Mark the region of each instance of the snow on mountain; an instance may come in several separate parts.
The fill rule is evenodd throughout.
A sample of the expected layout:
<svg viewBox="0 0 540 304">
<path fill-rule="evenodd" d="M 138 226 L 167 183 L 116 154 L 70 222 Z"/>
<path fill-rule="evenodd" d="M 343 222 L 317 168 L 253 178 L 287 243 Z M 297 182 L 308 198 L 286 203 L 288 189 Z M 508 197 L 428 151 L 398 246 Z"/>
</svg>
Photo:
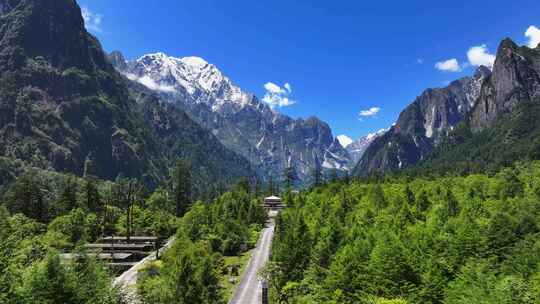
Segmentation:
<svg viewBox="0 0 540 304">
<path fill-rule="evenodd" d="M 345 148 L 353 142 L 353 141 L 349 136 L 342 134 L 343 135 L 339 135 L 336 137 L 339 142 L 342 146 L 344 148 Z"/>
<path fill-rule="evenodd" d="M 237 86 L 214 65 L 199 57 L 189 57 L 177 58 L 161 53 L 148 54 L 122 65 L 122 55 L 116 52 L 110 56 L 110 61 L 127 77 L 161 93 L 165 100 L 181 107 L 197 122 L 208 129 L 228 148 L 244 156 L 262 175 L 280 177 L 285 167 L 293 165 L 301 179 L 308 177 L 317 165 L 329 170 L 348 171 L 352 168 L 349 154 L 332 134 L 330 127 L 324 122 L 315 117 L 304 119 L 294 119 L 278 112 L 252 94 L 246 92 Z"/>
<path fill-rule="evenodd" d="M 378 137 L 385 133 L 390 129 L 382 129 L 374 133 L 370 133 L 350 143 L 346 148 L 351 158 L 352 163 L 356 164 L 359 161 L 363 154 L 372 142 Z"/>
<path fill-rule="evenodd" d="M 138 81 L 151 89 L 155 89 L 166 88 L 166 92 L 179 94 L 195 103 L 203 103 L 209 105 L 213 111 L 219 112 L 224 110 L 227 105 L 232 105 L 236 111 L 251 103 L 253 99 L 253 95 L 243 92 L 239 87 L 235 85 L 212 64 L 199 57 L 190 57 L 176 58 L 159 52 L 157 53 L 144 55 L 136 60 L 128 63 L 128 68 L 124 72 L 130 79 Z"/>
</svg>

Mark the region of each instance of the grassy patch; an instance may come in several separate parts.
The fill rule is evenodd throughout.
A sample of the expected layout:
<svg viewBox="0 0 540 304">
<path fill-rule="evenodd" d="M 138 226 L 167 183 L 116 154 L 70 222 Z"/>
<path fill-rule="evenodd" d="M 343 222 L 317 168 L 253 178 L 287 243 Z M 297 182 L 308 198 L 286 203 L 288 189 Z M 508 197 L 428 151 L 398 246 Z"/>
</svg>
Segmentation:
<svg viewBox="0 0 540 304">
<path fill-rule="evenodd" d="M 225 299 L 229 300 L 231 297 L 235 289 L 238 285 L 242 277 L 242 275 L 248 263 L 252 253 L 253 249 L 245 252 L 238 256 L 227 256 L 223 257 L 224 263 L 224 269 L 227 269 L 236 265 L 239 267 L 237 274 L 239 275 L 234 275 L 234 273 L 225 273 L 221 275 L 220 284 L 224 289 L 224 293 Z M 234 282 L 232 282 L 228 279 L 234 278 Z"/>
</svg>

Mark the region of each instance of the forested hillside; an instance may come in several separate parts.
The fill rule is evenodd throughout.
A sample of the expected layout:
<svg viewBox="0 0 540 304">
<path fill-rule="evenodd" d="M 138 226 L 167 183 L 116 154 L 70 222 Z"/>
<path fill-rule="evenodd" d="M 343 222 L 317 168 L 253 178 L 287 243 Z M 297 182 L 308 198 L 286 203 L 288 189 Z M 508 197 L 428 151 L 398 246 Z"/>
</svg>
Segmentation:
<svg viewBox="0 0 540 304">
<path fill-rule="evenodd" d="M 227 300 L 224 282 L 228 271 L 225 259 L 243 254 L 252 248 L 266 219 L 266 215 L 259 203 L 259 194 L 251 192 L 247 182 L 239 183 L 231 192 L 203 201 L 192 202 L 184 194 L 190 191 L 189 171 L 180 162 L 172 171 L 168 184 L 151 193 L 144 188 L 143 184 L 133 179 L 121 179 L 114 182 L 107 182 L 89 177 L 83 179 L 70 175 L 66 175 L 35 169 L 21 175 L 0 198 L 0 266 L 3 270 L 0 274 L 0 303 L 121 303 L 121 293 L 113 285 L 113 278 L 118 275 L 84 246 L 108 235 L 138 235 L 155 236 L 163 244 L 167 238 L 176 235 L 176 241 L 162 259 L 149 266 L 141 275 L 139 286 L 141 297 L 148 303 L 221 303 Z M 67 260 L 61 253 L 78 253 L 80 258 Z"/>
<path fill-rule="evenodd" d="M 431 179 L 398 177 L 376 182 L 344 181 L 330 183 L 296 196 L 291 207 L 278 217 L 271 262 L 263 274 L 269 278 L 273 299 L 278 303 L 535 303 L 540 301 L 539 235 L 540 205 L 540 162 L 531 162 L 504 169 L 493 176 L 478 174 L 468 176 Z"/>
</svg>

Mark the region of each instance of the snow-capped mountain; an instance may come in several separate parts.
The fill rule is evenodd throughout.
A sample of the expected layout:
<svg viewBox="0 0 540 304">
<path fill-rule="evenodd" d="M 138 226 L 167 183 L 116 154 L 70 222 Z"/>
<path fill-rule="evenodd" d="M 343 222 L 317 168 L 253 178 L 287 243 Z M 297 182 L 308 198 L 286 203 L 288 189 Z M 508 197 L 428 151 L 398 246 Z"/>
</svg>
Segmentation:
<svg viewBox="0 0 540 304">
<path fill-rule="evenodd" d="M 360 159 L 366 150 L 373 141 L 377 138 L 382 135 L 390 129 L 382 129 L 376 132 L 368 134 L 358 139 L 353 141 L 346 146 L 346 150 L 347 150 L 350 156 L 351 162 L 352 164 L 356 164 Z"/>
<path fill-rule="evenodd" d="M 338 135 L 336 138 L 339 142 L 343 148 L 347 148 L 347 146 L 351 144 L 353 141 L 349 136 L 342 134 L 343 135 Z"/>
<path fill-rule="evenodd" d="M 129 62 L 126 71 L 126 75 L 133 80 L 138 81 L 152 89 L 160 91 L 179 94 L 188 99 L 187 102 L 207 104 L 214 112 L 237 111 L 252 103 L 254 96 L 246 93 L 236 86 L 213 65 L 198 57 L 191 57 L 177 58 L 168 56 L 163 53 L 156 53 L 154 54 L 147 54 L 132 62 Z"/>
<path fill-rule="evenodd" d="M 300 179 L 305 179 L 317 165 L 329 170 L 347 171 L 351 169 L 350 155 L 333 136 L 329 126 L 315 117 L 304 119 L 293 119 L 272 109 L 254 95 L 244 91 L 236 85 L 215 66 L 198 57 L 175 58 L 162 53 L 149 54 L 127 63 L 119 52 L 112 52 L 109 57 L 117 69 L 130 79 L 138 82 L 153 90 L 160 92 L 168 101 L 181 107 L 200 124 L 209 129 L 225 146 L 249 159 L 253 166 L 264 175 L 272 174 L 275 178 L 282 175 L 284 168 L 290 165 L 294 166 Z"/>
</svg>

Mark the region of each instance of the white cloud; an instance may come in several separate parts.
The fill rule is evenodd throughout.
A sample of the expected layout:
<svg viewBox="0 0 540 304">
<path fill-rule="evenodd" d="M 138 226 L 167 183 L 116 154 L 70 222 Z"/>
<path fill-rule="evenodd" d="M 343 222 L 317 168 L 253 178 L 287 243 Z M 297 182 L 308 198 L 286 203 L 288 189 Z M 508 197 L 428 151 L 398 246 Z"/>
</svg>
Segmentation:
<svg viewBox="0 0 540 304">
<path fill-rule="evenodd" d="M 459 64 L 458 60 L 454 58 L 449 59 L 444 61 L 438 62 L 435 64 L 435 68 L 441 71 L 452 72 L 457 72 L 461 71 L 461 67 Z"/>
<path fill-rule="evenodd" d="M 280 94 L 286 92 L 281 87 L 271 82 L 267 82 L 264 86 L 267 92 L 274 94 Z"/>
<path fill-rule="evenodd" d="M 540 42 L 540 29 L 535 26 L 532 26 L 532 25 L 526 30 L 525 35 L 529 40 L 528 43 L 527 43 L 530 48 L 536 48 Z"/>
<path fill-rule="evenodd" d="M 81 10 L 82 16 L 87 30 L 100 33 L 102 31 L 101 29 L 102 15 L 98 14 L 97 14 L 91 11 L 86 7 L 82 7 Z"/>
<path fill-rule="evenodd" d="M 467 55 L 469 62 L 472 66 L 478 66 L 483 65 L 487 67 L 492 68 L 495 61 L 496 56 L 492 54 L 490 54 L 485 44 L 481 45 L 472 47 L 468 50 Z"/>
<path fill-rule="evenodd" d="M 423 64 L 424 62 L 425 61 L 421 58 L 418 58 L 416 61 L 417 64 Z"/>
<path fill-rule="evenodd" d="M 133 74 L 130 74 L 126 73 L 125 76 L 129 79 L 140 83 L 148 88 L 152 90 L 163 92 L 171 93 L 176 91 L 174 87 L 172 86 L 159 84 L 157 83 L 152 79 L 148 76 L 139 77 Z"/>
<path fill-rule="evenodd" d="M 359 113 L 359 120 L 362 121 L 363 119 L 364 118 L 369 117 L 373 117 L 377 115 L 380 112 L 381 108 L 379 107 L 372 107 L 370 108 L 365 110 L 361 110 Z"/>
<path fill-rule="evenodd" d="M 272 108 L 279 107 L 283 107 L 292 105 L 296 103 L 295 101 L 288 98 L 289 97 L 284 97 L 280 95 L 272 94 L 268 94 L 268 93 L 263 97 L 262 101 L 266 103 Z"/>
<path fill-rule="evenodd" d="M 285 83 L 284 86 L 285 89 L 290 93 L 292 93 L 292 88 L 290 84 L 289 83 Z"/>
<path fill-rule="evenodd" d="M 339 135 L 336 137 L 340 144 L 345 148 L 353 142 L 353 140 L 349 137 L 346 135 Z"/>
<path fill-rule="evenodd" d="M 283 88 L 276 84 L 271 82 L 267 82 L 264 86 L 266 92 L 262 100 L 264 102 L 268 104 L 272 108 L 279 107 L 283 107 L 292 105 L 296 103 L 296 101 L 290 99 L 289 96 L 292 92 L 292 86 L 288 83 L 284 84 Z"/>
</svg>

